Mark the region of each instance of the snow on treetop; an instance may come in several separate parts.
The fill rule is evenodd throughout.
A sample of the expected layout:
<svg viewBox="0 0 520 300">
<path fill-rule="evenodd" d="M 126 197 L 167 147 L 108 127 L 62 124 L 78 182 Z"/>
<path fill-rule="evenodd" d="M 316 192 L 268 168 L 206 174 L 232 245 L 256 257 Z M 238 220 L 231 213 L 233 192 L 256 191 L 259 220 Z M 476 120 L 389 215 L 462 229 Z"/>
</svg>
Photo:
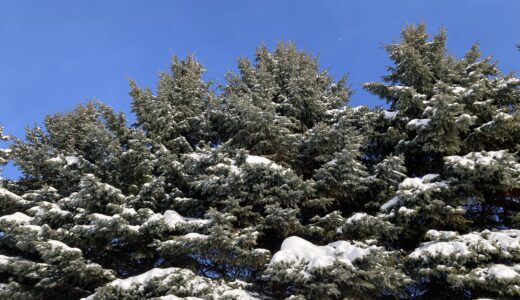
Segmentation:
<svg viewBox="0 0 520 300">
<path fill-rule="evenodd" d="M 428 239 L 433 240 L 446 240 L 457 237 L 458 235 L 458 233 L 454 231 L 445 231 L 429 230 L 425 235 Z"/>
<path fill-rule="evenodd" d="M 163 293 L 167 292 L 172 294 L 160 296 L 154 299 L 174 300 L 181 299 L 191 300 L 208 299 L 219 299 L 221 298 L 243 300 L 250 300 L 259 299 L 253 296 L 256 293 L 250 293 L 245 290 L 241 290 L 248 284 L 241 284 L 237 281 L 225 283 L 222 282 L 216 283 L 206 278 L 195 275 L 191 270 L 172 267 L 168 268 L 155 268 L 141 274 L 123 279 L 117 279 L 108 283 L 107 286 L 123 290 L 135 289 L 140 292 L 146 288 L 154 288 L 161 287 L 159 293 Z M 98 294 L 97 292 L 82 300 L 93 300 Z M 178 293 L 184 295 L 195 295 L 200 297 L 189 296 L 185 297 L 175 296 Z M 168 290 L 168 287 L 174 285 L 173 289 Z M 123 295 L 117 294 L 120 298 Z"/>
<path fill-rule="evenodd" d="M 181 216 L 178 212 L 172 210 L 168 210 L 162 215 L 158 213 L 151 215 L 143 225 L 144 226 L 148 226 L 153 223 L 160 222 L 162 219 L 166 224 L 169 229 L 176 229 L 180 225 L 185 224 L 189 224 L 202 225 L 207 224 L 211 221 L 209 220 L 197 218 L 190 218 Z"/>
<path fill-rule="evenodd" d="M 214 166 L 213 166 L 208 169 L 217 170 L 227 170 L 231 173 L 235 174 L 239 174 L 240 172 L 239 168 L 234 164 L 229 164 L 219 163 Z"/>
<path fill-rule="evenodd" d="M 382 205 L 381 205 L 380 209 L 384 211 L 396 205 L 399 201 L 399 197 L 393 197 L 388 201 Z"/>
<path fill-rule="evenodd" d="M 187 153 L 189 154 L 185 154 L 185 157 L 192 159 L 196 161 L 203 160 L 201 159 L 206 159 L 210 157 L 210 155 L 206 153 Z"/>
<path fill-rule="evenodd" d="M 261 156 L 251 155 L 247 155 L 246 158 L 245 163 L 253 165 L 257 164 L 269 166 L 275 169 L 279 169 L 283 168 L 281 166 L 266 158 Z"/>
<path fill-rule="evenodd" d="M 511 257 L 511 252 L 516 252 L 520 251 L 520 230 L 512 230 L 492 231 L 487 230 L 480 232 L 473 232 L 459 236 L 456 232 L 441 232 L 434 230 L 427 232 L 426 236 L 435 240 L 433 241 L 424 243 L 410 254 L 409 258 L 416 260 L 421 260 L 425 261 L 431 258 L 445 258 L 453 255 L 456 258 L 461 258 L 473 256 L 480 254 L 495 254 L 505 258 Z"/>
<path fill-rule="evenodd" d="M 503 112 L 499 112 L 495 117 L 494 115 L 494 119 L 501 119 L 506 120 L 511 119 L 514 117 L 511 115 Z"/>
<path fill-rule="evenodd" d="M 412 88 L 406 86 L 402 86 L 396 85 L 394 86 L 389 86 L 388 89 L 390 91 L 397 92 L 395 91 L 407 90 L 411 90 Z"/>
<path fill-rule="evenodd" d="M 175 211 L 171 210 L 167 210 L 164 214 L 164 220 L 166 223 L 170 228 L 174 228 L 180 223 L 190 223 L 203 224 L 207 224 L 211 221 L 209 220 L 202 219 L 196 218 L 189 218 L 181 216 L 180 214 Z"/>
<path fill-rule="evenodd" d="M 0 254 L 0 265 L 2 265 L 6 264 L 12 260 L 17 258 L 7 256 Z"/>
<path fill-rule="evenodd" d="M 488 99 L 484 101 L 477 101 L 473 102 L 473 105 L 477 106 L 481 106 L 483 107 L 491 105 L 494 101 L 493 99 Z"/>
<path fill-rule="evenodd" d="M 428 118 L 424 119 L 415 119 L 411 120 L 406 124 L 406 128 L 411 129 L 417 129 L 428 125 L 431 120 Z"/>
<path fill-rule="evenodd" d="M 58 216 L 64 217 L 72 214 L 68 211 L 64 210 L 62 210 L 57 204 L 44 201 L 40 202 L 38 206 L 35 206 L 27 210 L 27 212 L 32 214 L 36 217 L 43 216 L 47 214 L 60 215 Z"/>
<path fill-rule="evenodd" d="M 506 150 L 502 150 L 498 151 L 490 151 L 472 152 L 464 156 L 448 156 L 444 158 L 445 162 L 452 165 L 463 168 L 472 170 L 479 166 L 487 166 L 497 164 L 497 161 L 504 158 L 504 154 L 508 154 Z M 520 171 L 520 164 L 517 163 L 512 166 L 516 169 Z"/>
<path fill-rule="evenodd" d="M 494 264 L 483 268 L 478 268 L 475 273 L 483 280 L 488 280 L 492 278 L 494 279 L 507 280 L 511 280 L 520 277 L 520 263 L 512 266 L 508 266 L 503 264 Z"/>
<path fill-rule="evenodd" d="M 169 227 L 175 227 L 178 223 L 182 223 L 186 222 L 184 218 L 180 214 L 175 211 L 171 210 L 167 210 L 164 214 L 164 220 Z"/>
<path fill-rule="evenodd" d="M 2 188 L 0 188 L 0 197 L 3 198 L 7 198 L 10 200 L 17 202 L 22 202 L 24 203 L 28 201 L 26 201 L 19 196 L 13 193 L 6 189 Z"/>
<path fill-rule="evenodd" d="M 473 116 L 465 113 L 457 117 L 456 117 L 455 121 L 458 123 L 466 122 L 472 124 L 479 118 L 477 116 Z"/>
<path fill-rule="evenodd" d="M 79 163 L 79 158 L 75 156 L 71 155 L 69 156 L 65 156 L 60 154 L 53 158 L 47 159 L 45 162 L 51 166 L 55 167 L 64 166 L 62 165 L 69 166 L 74 165 Z"/>
<path fill-rule="evenodd" d="M 42 233 L 43 230 L 41 226 L 35 225 L 25 225 L 17 227 L 18 229 L 23 230 L 30 231 L 34 233 L 38 234 Z"/>
<path fill-rule="evenodd" d="M 399 208 L 398 213 L 404 215 L 409 216 L 407 215 L 412 215 L 417 211 L 414 209 L 410 209 L 404 206 L 403 206 Z"/>
<path fill-rule="evenodd" d="M 367 255 L 371 252 L 380 248 L 375 246 L 368 246 L 362 243 L 358 243 L 352 244 L 346 241 L 339 241 L 323 246 L 318 246 L 304 239 L 292 235 L 284 240 L 279 251 L 274 254 L 269 265 L 271 266 L 277 263 L 287 262 L 288 263 L 295 263 L 302 262 L 307 270 L 331 266 L 337 260 L 346 264 L 352 266 L 352 262 Z"/>
<path fill-rule="evenodd" d="M 189 240 L 206 239 L 210 236 L 200 234 L 198 233 L 193 232 L 186 234 L 180 237 Z"/>
<path fill-rule="evenodd" d="M 131 216 L 129 217 L 137 215 L 137 213 L 135 209 L 133 208 L 123 208 L 123 211 L 122 209 L 121 215 L 126 216 Z"/>
<path fill-rule="evenodd" d="M 56 157 L 48 159 L 44 162 L 51 166 L 60 166 L 66 163 L 63 157 L 61 156 L 56 156 Z"/>
<path fill-rule="evenodd" d="M 498 112 L 495 116 L 494 115 L 492 120 L 483 124 L 474 130 L 479 131 L 487 131 L 491 130 L 495 126 L 499 126 L 499 124 L 502 124 L 507 121 L 513 119 L 513 116 L 507 113 L 502 112 Z"/>
<path fill-rule="evenodd" d="M 359 212 L 354 214 L 346 220 L 346 224 L 352 224 L 358 221 L 362 220 L 367 217 L 368 217 L 368 215 L 367 213 Z"/>
<path fill-rule="evenodd" d="M 79 158 L 75 156 L 65 156 L 65 160 L 67 164 L 67 166 L 74 165 L 74 164 L 78 164 L 79 162 Z"/>
<path fill-rule="evenodd" d="M 512 77 L 507 78 L 501 77 L 502 78 L 498 78 L 494 81 L 497 83 L 497 88 L 502 89 L 506 88 L 509 86 L 513 86 L 520 85 L 520 78 Z"/>
<path fill-rule="evenodd" d="M 383 110 L 383 115 L 385 119 L 393 119 L 398 115 L 399 111 L 400 110 L 392 111 Z"/>
<path fill-rule="evenodd" d="M 353 109 L 351 110 L 355 112 L 365 109 L 366 109 L 369 107 L 366 105 L 360 105 L 358 106 L 350 108 Z"/>
<path fill-rule="evenodd" d="M 118 287 L 122 289 L 130 289 L 134 285 L 143 285 L 157 277 L 160 277 L 168 275 L 179 270 L 180 269 L 172 267 L 163 269 L 159 268 L 155 268 L 136 276 L 125 278 L 127 279 L 116 279 L 109 284 L 112 286 Z"/>
<path fill-rule="evenodd" d="M 507 251 L 520 249 L 520 230 L 514 230 L 510 229 L 512 230 L 496 231 L 492 232 L 488 231 L 484 231 L 483 233 L 487 234 L 487 239 L 493 242 L 499 246 L 503 250 Z"/>
<path fill-rule="evenodd" d="M 17 212 L 16 212 L 10 215 L 5 215 L 1 217 L 0 218 L 0 222 L 4 222 L 12 224 L 20 225 L 24 225 L 28 223 L 33 219 L 29 216 L 23 213 Z"/>
<path fill-rule="evenodd" d="M 248 292 L 244 290 L 238 289 L 231 289 L 233 290 L 228 290 L 223 292 L 221 296 L 222 297 L 229 297 L 230 299 L 241 300 L 255 300 L 260 298 L 258 298 L 253 296 Z"/>
<path fill-rule="evenodd" d="M 399 185 L 399 189 L 397 193 L 397 196 L 392 198 L 380 207 L 381 210 L 386 210 L 394 206 L 403 198 L 409 198 L 414 196 L 420 193 L 428 191 L 439 191 L 448 187 L 448 181 L 443 181 L 433 182 L 440 176 L 437 174 L 428 174 L 422 177 L 405 178 Z"/>
<path fill-rule="evenodd" d="M 174 295 L 165 295 L 167 296 L 162 296 L 157 298 L 157 299 L 162 300 L 204 300 L 203 298 L 193 297 L 184 297 L 180 298 Z"/>
<path fill-rule="evenodd" d="M 70 247 L 64 243 L 60 241 L 54 240 L 49 240 L 45 242 L 51 247 L 51 251 L 67 252 L 72 253 L 77 253 L 81 254 L 83 252 L 78 248 L 74 248 Z"/>
<path fill-rule="evenodd" d="M 108 222 L 114 218 L 114 216 L 110 216 L 98 213 L 94 213 L 94 214 L 89 215 L 89 219 L 90 219 L 95 222 Z"/>
<path fill-rule="evenodd" d="M 404 190 L 416 189 L 421 190 L 428 190 L 434 188 L 444 187 L 448 185 L 445 181 L 437 182 L 431 182 L 440 176 L 437 174 L 428 174 L 421 177 L 407 178 L 402 181 L 399 185 L 399 189 Z"/>
<path fill-rule="evenodd" d="M 455 87 L 450 87 L 451 92 L 457 95 L 460 95 L 466 92 L 467 90 L 468 89 L 460 86 L 453 86 Z"/>
</svg>

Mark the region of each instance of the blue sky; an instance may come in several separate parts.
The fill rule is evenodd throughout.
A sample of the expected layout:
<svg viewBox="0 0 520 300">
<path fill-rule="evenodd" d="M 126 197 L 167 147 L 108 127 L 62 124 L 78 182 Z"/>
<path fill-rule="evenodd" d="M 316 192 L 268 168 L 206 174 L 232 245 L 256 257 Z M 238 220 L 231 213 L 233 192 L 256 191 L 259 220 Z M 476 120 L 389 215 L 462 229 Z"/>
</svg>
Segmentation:
<svg viewBox="0 0 520 300">
<path fill-rule="evenodd" d="M 264 44 L 271 48 L 279 41 L 293 41 L 301 48 L 319 56 L 323 68 L 327 68 L 338 77 L 347 72 L 350 76 L 350 83 L 357 92 L 351 101 L 352 105 L 382 105 L 383 102 L 361 90 L 362 82 L 379 80 L 389 62 L 381 45 L 397 40 L 403 25 L 425 21 L 433 34 L 443 25 L 449 33 L 449 50 L 459 57 L 475 42 L 479 41 L 484 54 L 493 55 L 505 73 L 520 70 L 520 53 L 514 45 L 520 43 L 520 0 L 473 0 L 329 1 L 282 0 L 244 1 L 185 1 L 89 0 L 67 1 L 63 0 L 31 1 L 17 0 L 13 1 L 0 1 L 0 122 L 10 134 L 23 137 L 25 127 L 41 123 L 46 114 L 70 110 L 80 103 L 96 98 L 126 113 L 130 112 L 128 78 L 133 78 L 142 86 L 155 87 L 158 73 L 168 69 L 173 54 L 183 57 L 192 52 L 207 68 L 206 79 L 221 81 L 227 70 L 234 70 L 237 58 L 246 56 L 251 58 L 257 45 Z M 4 172 L 5 177 L 16 177 L 18 172 L 9 166 Z"/>
</svg>

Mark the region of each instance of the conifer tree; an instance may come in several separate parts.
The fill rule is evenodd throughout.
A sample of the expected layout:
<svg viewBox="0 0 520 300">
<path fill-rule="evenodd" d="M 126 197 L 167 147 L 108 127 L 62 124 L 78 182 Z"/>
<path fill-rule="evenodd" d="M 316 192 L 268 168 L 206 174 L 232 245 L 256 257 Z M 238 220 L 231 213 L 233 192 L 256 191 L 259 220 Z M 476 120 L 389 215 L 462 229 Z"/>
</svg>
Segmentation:
<svg viewBox="0 0 520 300">
<path fill-rule="evenodd" d="M 477 43 L 460 59 L 448 53 L 444 29 L 430 39 L 424 24 L 405 27 L 399 41 L 386 47 L 393 64 L 381 82 L 366 83 L 365 89 L 387 101 L 390 109 L 349 106 L 351 92 L 345 77 L 337 80 L 321 69 L 316 58 L 290 44 L 280 44 L 272 53 L 267 47 L 258 47 L 254 62 L 242 58 L 238 64 L 238 74 L 228 73 L 226 84 L 217 88 L 203 79 L 204 67 L 191 56 L 183 60 L 174 57 L 170 72 L 161 74 L 156 94 L 131 82 L 132 109 L 138 120 L 129 126 L 126 116 L 99 102 L 90 102 L 71 111 L 47 116 L 43 125 L 28 128 L 24 140 L 6 135 L 0 127 L 0 141 L 13 142 L 0 151 L 0 167 L 11 161 L 23 171 L 20 179 L 0 179 L 0 299 L 443 299 L 518 299 L 520 293 L 520 79 L 511 74 L 503 74 L 491 57 L 482 58 Z"/>
</svg>

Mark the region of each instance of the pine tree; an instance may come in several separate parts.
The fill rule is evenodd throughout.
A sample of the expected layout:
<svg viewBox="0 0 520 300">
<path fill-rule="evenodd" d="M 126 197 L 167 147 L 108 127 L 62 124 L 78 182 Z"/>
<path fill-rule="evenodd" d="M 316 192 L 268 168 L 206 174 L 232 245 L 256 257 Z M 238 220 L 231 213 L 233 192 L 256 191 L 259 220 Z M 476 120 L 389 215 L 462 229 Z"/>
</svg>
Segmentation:
<svg viewBox="0 0 520 300">
<path fill-rule="evenodd" d="M 397 240 L 398 248 L 415 249 L 408 255 L 405 267 L 416 282 L 413 287 L 427 298 L 441 298 L 448 293 L 460 298 L 486 296 L 497 297 L 513 297 L 518 292 L 505 287 L 514 284 L 516 261 L 513 257 L 505 263 L 499 256 L 489 256 L 485 259 L 466 259 L 485 251 L 509 251 L 509 242 L 519 237 L 513 221 L 517 214 L 518 182 L 517 132 L 518 122 L 514 120 L 518 112 L 518 79 L 511 75 L 502 75 L 491 58 L 480 59 L 481 55 L 476 43 L 461 60 L 446 53 L 446 34 L 442 31 L 429 43 L 425 25 L 407 27 L 403 32 L 401 42 L 386 47 L 396 66 L 389 68 L 390 72 L 384 79 L 390 84 L 370 83 L 365 86 L 368 90 L 386 99 L 391 105 L 393 116 L 389 125 L 401 130 L 403 138 L 394 144 L 394 153 L 404 155 L 408 177 L 401 182 L 395 196 L 381 206 L 382 213 L 374 217 L 361 218 L 376 224 L 384 224 L 389 221 L 396 226 L 401 238 Z M 476 285 L 476 275 L 490 284 Z M 483 239 L 477 248 L 472 240 L 474 237 Z M 425 237 L 428 242 L 418 245 Z"/>
<path fill-rule="evenodd" d="M 238 74 L 228 73 L 225 84 L 217 88 L 203 80 L 204 67 L 191 56 L 182 61 L 174 57 L 170 72 L 161 74 L 156 94 L 131 82 L 132 108 L 138 120 L 129 126 L 126 116 L 97 101 L 78 106 L 74 111 L 46 116 L 44 124 L 27 129 L 25 140 L 5 135 L 0 127 L 0 139 L 8 144 L 0 153 L 0 167 L 12 161 L 22 172 L 21 179 L 0 179 L 0 299 L 434 299 L 517 299 L 520 295 L 520 95 L 520 79 L 511 74 L 503 74 L 491 57 L 483 58 L 476 43 L 461 59 L 448 54 L 444 29 L 430 39 L 424 24 L 405 27 L 399 41 L 386 47 L 393 64 L 382 82 L 366 83 L 366 89 L 387 101 L 389 108 L 350 107 L 348 103 L 351 92 L 345 77 L 336 80 L 326 71 L 322 71 L 316 58 L 290 44 L 280 44 L 272 53 L 267 47 L 258 47 L 254 63 L 244 58 L 238 62 Z"/>
<path fill-rule="evenodd" d="M 138 88 L 135 82 L 131 82 L 133 102 L 132 107 L 137 116 L 138 123 L 149 135 L 155 141 L 176 150 L 188 151 L 202 141 L 209 141 L 209 136 L 207 116 L 205 112 L 211 101 L 212 96 L 209 89 L 210 85 L 202 80 L 204 68 L 192 55 L 185 60 L 180 60 L 174 56 L 171 68 L 171 73 L 161 73 L 156 95 L 153 95 L 150 89 L 144 91 Z"/>
</svg>

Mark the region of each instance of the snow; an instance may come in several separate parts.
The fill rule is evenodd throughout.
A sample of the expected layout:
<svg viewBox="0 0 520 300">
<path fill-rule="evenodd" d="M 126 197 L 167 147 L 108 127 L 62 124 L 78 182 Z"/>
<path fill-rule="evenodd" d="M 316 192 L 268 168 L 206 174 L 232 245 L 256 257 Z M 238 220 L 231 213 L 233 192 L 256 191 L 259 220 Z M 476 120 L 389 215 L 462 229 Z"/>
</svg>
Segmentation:
<svg viewBox="0 0 520 300">
<path fill-rule="evenodd" d="M 447 162 L 446 163 L 454 165 L 460 167 L 472 170 L 479 166 L 487 166 L 492 165 L 497 163 L 497 160 L 502 159 L 507 151 L 505 150 L 501 150 L 499 151 L 493 151 L 485 152 L 487 151 L 477 152 L 471 152 L 464 156 L 448 156 L 443 159 Z"/>
<path fill-rule="evenodd" d="M 125 290 L 129 289 L 134 285 L 143 285 L 155 278 L 169 275 L 170 274 L 180 269 L 172 267 L 170 268 L 164 268 L 166 269 L 156 268 L 152 269 L 142 274 L 124 279 L 117 279 L 109 283 L 111 285 Z"/>
<path fill-rule="evenodd" d="M 0 254 L 0 265 L 4 265 L 8 263 L 9 261 L 13 260 L 13 257 L 11 257 Z"/>
<path fill-rule="evenodd" d="M 520 230 L 509 230 L 501 232 L 493 232 L 485 231 L 485 233 L 489 233 L 487 239 L 493 242 L 500 247 L 501 250 L 507 251 L 520 249 Z"/>
<path fill-rule="evenodd" d="M 366 213 L 356 213 L 354 214 L 346 220 L 347 225 L 348 224 L 352 224 L 354 223 L 362 220 L 368 216 Z"/>
<path fill-rule="evenodd" d="M 380 209 L 384 211 L 397 205 L 402 198 L 409 199 L 416 195 L 420 193 L 427 192 L 440 191 L 448 187 L 448 181 L 431 182 L 439 178 L 439 174 L 428 174 L 422 177 L 405 178 L 399 185 L 399 189 L 396 196 L 392 198 L 381 206 Z M 412 211 L 406 211 L 410 213 Z"/>
<path fill-rule="evenodd" d="M 520 80 L 519 78 L 511 77 L 509 78 L 498 78 L 496 81 L 498 90 L 499 89 L 503 89 L 509 87 L 507 86 L 511 86 L 520 85 Z"/>
<path fill-rule="evenodd" d="M 5 215 L 1 217 L 0 218 L 0 222 L 4 222 L 14 224 L 20 225 L 24 225 L 28 223 L 33 219 L 29 216 L 23 213 L 17 212 L 10 215 Z"/>
<path fill-rule="evenodd" d="M 454 231 L 444 231 L 430 230 L 426 233 L 426 237 L 431 240 L 450 239 L 458 236 L 458 233 Z"/>
<path fill-rule="evenodd" d="M 400 207 L 398 211 L 399 214 L 406 215 L 406 216 L 414 214 L 417 211 L 414 209 L 410 209 L 406 207 L 402 206 L 404 207 Z"/>
<path fill-rule="evenodd" d="M 383 115 L 385 119 L 394 119 L 397 115 L 399 113 L 398 109 L 397 111 L 391 111 L 383 110 Z"/>
<path fill-rule="evenodd" d="M 284 240 L 279 251 L 274 254 L 268 266 L 271 266 L 277 263 L 287 262 L 288 263 L 295 263 L 299 262 L 304 263 L 307 270 L 318 268 L 322 268 L 330 266 L 337 260 L 346 264 L 352 266 L 352 262 L 367 255 L 378 247 L 374 246 L 367 246 L 361 243 L 355 244 L 345 241 L 339 241 L 323 246 L 318 246 L 304 239 L 292 235 Z"/>
<path fill-rule="evenodd" d="M 502 112 L 500 112 L 494 116 L 494 119 L 498 119 L 505 120 L 511 119 L 514 117 L 509 114 Z"/>
<path fill-rule="evenodd" d="M 64 156 L 60 154 L 53 158 L 47 159 L 45 162 L 51 166 L 55 167 L 64 166 L 62 165 L 69 166 L 79 164 L 79 158 L 75 156 L 71 155 L 68 156 Z"/>
<path fill-rule="evenodd" d="M 366 109 L 369 107 L 365 105 L 358 105 L 360 106 L 352 107 L 351 109 L 352 111 L 357 112 L 361 110 Z"/>
<path fill-rule="evenodd" d="M 54 167 L 59 166 L 60 166 L 66 163 L 66 162 L 63 157 L 63 156 L 60 155 L 56 156 L 56 157 L 45 160 L 45 163 L 49 164 L 49 165 Z"/>
<path fill-rule="evenodd" d="M 202 239 L 207 239 L 208 237 L 207 235 L 203 235 L 198 233 L 192 232 L 187 234 L 186 234 L 182 236 L 182 238 L 191 240 Z"/>
<path fill-rule="evenodd" d="M 143 226 L 147 226 L 152 223 L 158 222 L 163 219 L 168 228 L 174 230 L 181 226 L 185 224 L 189 224 L 202 225 L 207 224 L 211 221 L 209 220 L 197 218 L 190 218 L 181 216 L 179 213 L 173 210 L 166 210 L 164 215 L 158 214 L 154 214 L 147 219 Z"/>
<path fill-rule="evenodd" d="M 164 300 L 204 300 L 203 298 L 193 297 L 184 297 L 180 298 L 176 296 L 172 295 L 165 295 L 167 296 L 162 296 L 157 298 L 157 299 Z"/>
<path fill-rule="evenodd" d="M 395 85 L 397 86 L 389 86 L 388 89 L 390 91 L 395 92 L 403 90 L 409 90 L 410 88 L 406 86 L 401 86 Z"/>
<path fill-rule="evenodd" d="M 231 297 L 232 299 L 239 300 L 254 300 L 259 298 L 254 297 L 246 291 L 244 290 L 234 289 L 232 290 L 228 290 L 223 292 L 221 296 L 222 297 Z"/>
<path fill-rule="evenodd" d="M 472 116 L 468 114 L 464 113 L 456 118 L 456 122 L 458 123 L 463 122 L 467 122 L 471 124 L 472 124 L 476 121 L 477 117 L 476 116 Z"/>
<path fill-rule="evenodd" d="M 406 124 L 406 128 L 411 129 L 417 129 L 428 125 L 431 120 L 428 118 L 424 119 L 414 119 L 410 121 Z"/>
<path fill-rule="evenodd" d="M 79 163 L 79 158 L 75 156 L 65 156 L 66 165 L 69 166 L 74 165 Z"/>
<path fill-rule="evenodd" d="M 482 270 L 480 276 L 485 275 L 485 277 L 491 277 L 496 279 L 509 280 L 513 279 L 519 276 L 520 276 L 520 273 L 517 271 L 520 271 L 520 265 L 516 265 L 515 267 L 511 267 L 501 264 L 496 264 Z"/>
<path fill-rule="evenodd" d="M 23 199 L 19 196 L 13 193 L 6 189 L 2 188 L 0 188 L 0 198 L 6 199 L 4 198 L 6 198 L 15 202 L 22 203 L 26 203 L 27 201 Z"/>
<path fill-rule="evenodd" d="M 210 157 L 207 153 L 190 153 L 185 155 L 185 157 L 187 157 L 193 160 L 198 161 L 203 160 L 201 159 L 206 159 Z"/>
<path fill-rule="evenodd" d="M 511 256 L 511 252 L 515 252 L 520 250 L 520 230 L 508 229 L 510 230 L 493 231 L 485 230 L 481 232 L 473 232 L 459 236 L 456 232 L 450 231 L 441 231 L 431 230 L 426 233 L 426 237 L 434 239 L 434 241 L 424 243 L 418 248 L 413 251 L 408 257 L 418 260 L 427 260 L 429 256 L 434 258 L 441 257 L 447 257 L 452 255 L 456 258 L 461 258 L 483 253 L 499 255 L 506 258 Z"/>
<path fill-rule="evenodd" d="M 72 214 L 68 211 L 64 210 L 62 210 L 57 204 L 43 201 L 44 202 L 40 202 L 38 206 L 34 206 L 26 211 L 32 214 L 36 217 L 40 217 L 45 215 L 48 213 L 58 215 L 62 217 L 64 217 Z"/>
<path fill-rule="evenodd" d="M 53 251 L 68 252 L 73 253 L 77 253 L 81 254 L 82 253 L 80 249 L 78 248 L 74 248 L 70 247 L 64 243 L 60 241 L 54 240 L 49 240 L 45 242 L 51 246 L 51 250 Z"/>
<path fill-rule="evenodd" d="M 175 211 L 171 210 L 167 210 L 164 214 L 165 222 L 170 226 L 174 227 L 179 223 L 188 223 L 207 224 L 211 221 L 210 220 L 195 218 L 183 217 Z"/>
<path fill-rule="evenodd" d="M 182 223 L 186 222 L 182 216 L 175 211 L 171 210 L 167 210 L 164 214 L 164 220 L 167 225 L 171 228 L 175 228 L 178 223 Z"/>
<path fill-rule="evenodd" d="M 416 190 L 425 191 L 427 190 L 447 187 L 447 182 L 443 181 L 439 182 L 430 182 L 436 179 L 440 175 L 436 174 L 429 174 L 422 177 L 407 178 L 403 180 L 403 182 L 399 184 L 399 190 Z"/>
<path fill-rule="evenodd" d="M 396 205 L 399 201 L 399 197 L 394 197 L 392 198 L 381 206 L 380 209 L 382 210 L 386 210 Z"/>
<path fill-rule="evenodd" d="M 488 106 L 492 104 L 493 102 L 493 100 L 492 99 L 488 99 L 484 101 L 477 101 L 473 102 L 473 105 L 478 106 Z"/>
<path fill-rule="evenodd" d="M 513 116 L 509 114 L 503 112 L 499 112 L 494 116 L 492 120 L 483 124 L 477 128 L 475 129 L 478 131 L 487 131 L 489 130 L 498 123 L 502 123 L 507 121 L 513 118 Z"/>
<path fill-rule="evenodd" d="M 239 168 L 235 165 L 234 164 L 230 164 L 230 165 L 222 163 L 218 163 L 218 164 L 210 168 L 215 169 L 220 169 L 227 170 L 231 173 L 235 174 L 239 174 L 240 172 Z"/>
<path fill-rule="evenodd" d="M 130 216 L 130 217 L 133 216 L 137 215 L 137 213 L 134 208 L 124 208 L 122 212 L 121 211 L 121 215 Z"/>
<path fill-rule="evenodd" d="M 125 228 L 129 230 L 134 232 L 138 232 L 140 230 L 141 226 L 137 225 L 125 225 Z"/>
<path fill-rule="evenodd" d="M 438 257 L 439 256 L 447 257 L 453 255 L 457 257 L 462 256 L 466 256 L 470 254 L 470 251 L 467 246 L 466 242 L 456 241 L 451 242 L 439 242 L 427 243 L 423 246 L 418 249 L 414 250 L 409 256 L 410 258 L 415 259 L 419 259 L 428 256 Z"/>
<path fill-rule="evenodd" d="M 270 254 L 270 251 L 267 249 L 261 248 L 260 248 L 253 249 L 254 252 L 260 254 L 268 254 L 266 255 Z"/>
<path fill-rule="evenodd" d="M 253 155 L 247 155 L 246 158 L 245 162 L 248 164 L 255 165 L 264 165 L 269 166 L 276 169 L 281 169 L 282 167 L 270 160 L 264 157 Z"/>
<path fill-rule="evenodd" d="M 468 89 L 458 86 L 454 87 L 452 87 L 451 90 L 453 93 L 459 95 L 466 92 L 467 90 Z"/>
<path fill-rule="evenodd" d="M 42 233 L 43 230 L 41 226 L 35 225 L 24 225 L 17 228 L 23 230 L 31 231 L 38 234 Z"/>
<path fill-rule="evenodd" d="M 98 213 L 94 213 L 94 214 L 89 215 L 89 217 L 92 221 L 99 222 L 99 221 L 104 222 L 108 222 L 113 219 L 113 216 L 110 216 Z"/>
</svg>

